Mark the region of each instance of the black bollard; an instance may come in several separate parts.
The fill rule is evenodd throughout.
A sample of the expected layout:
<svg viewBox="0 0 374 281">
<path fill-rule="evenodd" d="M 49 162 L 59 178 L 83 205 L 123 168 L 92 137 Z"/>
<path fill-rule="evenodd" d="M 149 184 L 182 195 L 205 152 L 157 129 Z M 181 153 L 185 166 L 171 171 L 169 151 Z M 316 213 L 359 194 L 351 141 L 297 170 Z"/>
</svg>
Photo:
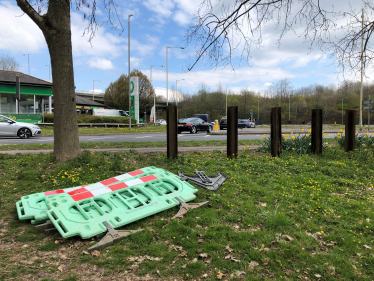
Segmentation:
<svg viewBox="0 0 374 281">
<path fill-rule="evenodd" d="M 271 109 L 271 153 L 273 157 L 279 157 L 281 153 L 282 149 L 281 127 L 281 107 L 275 107 Z"/>
<path fill-rule="evenodd" d="M 178 147 L 177 126 L 177 106 L 172 105 L 168 105 L 167 108 L 167 157 L 171 159 L 176 158 L 178 155 Z"/>
<path fill-rule="evenodd" d="M 346 110 L 345 117 L 345 152 L 347 152 L 355 150 L 355 144 L 356 124 L 356 110 Z"/>
<path fill-rule="evenodd" d="M 237 158 L 238 154 L 238 106 L 232 106 L 227 108 L 228 115 L 227 116 L 227 156 L 230 158 Z"/>
<path fill-rule="evenodd" d="M 322 109 L 313 109 L 312 111 L 312 115 L 311 136 L 311 153 L 314 154 L 322 154 Z"/>
</svg>

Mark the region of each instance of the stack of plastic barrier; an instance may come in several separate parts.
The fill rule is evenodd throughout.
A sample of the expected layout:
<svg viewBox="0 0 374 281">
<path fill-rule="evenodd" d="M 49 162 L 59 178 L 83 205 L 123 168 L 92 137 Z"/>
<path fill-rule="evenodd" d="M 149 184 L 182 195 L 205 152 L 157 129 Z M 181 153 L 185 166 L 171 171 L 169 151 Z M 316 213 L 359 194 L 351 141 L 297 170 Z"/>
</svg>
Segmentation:
<svg viewBox="0 0 374 281">
<path fill-rule="evenodd" d="M 62 236 L 66 238 L 78 235 L 85 239 L 104 233 L 109 229 L 106 225 L 113 228 L 117 228 L 189 201 L 193 200 L 198 189 L 185 181 L 181 181 L 178 176 L 159 168 L 148 167 L 115 177 L 94 184 L 33 194 L 24 196 L 16 204 L 19 220 L 31 219 L 32 224 L 52 223 Z"/>
</svg>

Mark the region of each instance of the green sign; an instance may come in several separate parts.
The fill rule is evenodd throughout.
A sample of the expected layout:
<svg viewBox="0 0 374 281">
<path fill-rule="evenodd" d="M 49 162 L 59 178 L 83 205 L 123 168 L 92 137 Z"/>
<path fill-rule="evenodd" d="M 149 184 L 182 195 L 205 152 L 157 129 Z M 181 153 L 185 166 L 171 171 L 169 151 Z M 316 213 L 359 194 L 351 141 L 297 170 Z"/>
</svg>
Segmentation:
<svg viewBox="0 0 374 281">
<path fill-rule="evenodd" d="M 20 92 L 21 94 L 32 95 L 43 95 L 52 96 L 52 87 L 43 87 L 25 86 L 21 86 L 20 88 Z M 16 94 L 16 85 L 7 85 L 3 84 L 1 85 L 0 86 L 0 93 L 3 93 Z"/>
<path fill-rule="evenodd" d="M 134 90 L 134 83 L 132 80 L 131 83 L 130 90 L 132 94 Z"/>
<path fill-rule="evenodd" d="M 135 118 L 134 103 L 134 96 L 132 96 L 130 97 L 131 101 L 130 110 L 131 110 L 130 115 L 131 118 Z M 132 88 L 134 84 L 132 80 L 131 82 Z M 132 89 L 133 91 L 133 88 Z"/>
<path fill-rule="evenodd" d="M 32 123 L 42 123 L 42 114 L 1 114 L 12 119 L 19 122 Z"/>
<path fill-rule="evenodd" d="M 97 106 L 90 106 L 90 109 L 99 109 L 99 107 Z"/>
</svg>

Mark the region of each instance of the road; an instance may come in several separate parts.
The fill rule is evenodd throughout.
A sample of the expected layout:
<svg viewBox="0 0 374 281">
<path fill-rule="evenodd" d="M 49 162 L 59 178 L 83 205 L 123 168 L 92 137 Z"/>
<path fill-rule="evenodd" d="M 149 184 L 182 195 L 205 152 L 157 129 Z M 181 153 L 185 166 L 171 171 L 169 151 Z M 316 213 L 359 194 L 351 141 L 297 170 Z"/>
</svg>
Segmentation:
<svg viewBox="0 0 374 281">
<path fill-rule="evenodd" d="M 81 143 L 94 142 L 153 142 L 162 141 L 166 142 L 166 133 L 140 133 L 136 134 L 108 135 L 80 135 L 79 139 Z M 54 142 L 53 137 L 49 136 L 40 136 L 27 139 L 21 139 L 17 137 L 0 137 L 0 145 L 7 144 L 27 144 L 34 143 L 41 144 L 52 143 Z M 218 140 L 226 140 L 228 136 L 224 135 L 209 135 L 205 132 L 198 132 L 197 134 L 183 133 L 178 135 L 178 141 L 195 141 Z M 263 134 L 254 134 L 250 135 L 239 135 L 237 139 L 241 140 L 263 139 Z M 336 134 L 329 134 L 327 138 L 334 137 Z"/>
<path fill-rule="evenodd" d="M 162 141 L 166 142 L 166 133 L 140 133 L 138 134 L 109 135 L 99 136 L 90 135 L 86 136 L 81 134 L 79 138 L 81 143 L 94 142 L 153 142 Z M 48 137 L 39 136 L 26 139 L 21 139 L 17 137 L 0 137 L 0 144 L 26 144 L 35 143 L 40 144 L 53 143 L 53 137 Z M 198 132 L 197 134 L 183 133 L 178 135 L 178 141 L 191 141 L 222 140 L 226 140 L 226 135 L 209 135 L 204 132 Z M 262 139 L 264 135 L 243 135 L 238 137 L 241 139 Z"/>
</svg>

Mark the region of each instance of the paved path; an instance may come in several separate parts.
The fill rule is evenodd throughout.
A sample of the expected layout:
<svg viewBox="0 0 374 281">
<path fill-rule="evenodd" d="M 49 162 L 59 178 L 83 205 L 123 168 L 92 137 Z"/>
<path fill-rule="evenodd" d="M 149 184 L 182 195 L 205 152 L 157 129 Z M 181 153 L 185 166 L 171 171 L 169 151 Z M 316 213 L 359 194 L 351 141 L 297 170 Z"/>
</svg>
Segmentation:
<svg viewBox="0 0 374 281">
<path fill-rule="evenodd" d="M 80 135 L 79 138 L 81 143 L 94 142 L 154 142 L 161 141 L 166 142 L 166 132 L 162 133 L 158 133 L 114 134 L 86 135 Z M 227 131 L 223 130 L 209 134 L 205 132 L 199 132 L 196 134 L 192 134 L 185 132 L 178 135 L 178 141 L 188 141 L 223 140 L 227 140 Z M 17 137 L 0 137 L 0 144 L 26 144 L 35 143 L 40 144 L 53 143 L 54 141 L 53 136 L 39 136 L 26 139 L 21 139 Z M 270 133 L 270 129 L 252 128 L 238 129 L 238 139 L 242 140 L 263 139 L 264 134 L 268 136 Z M 297 130 L 283 129 L 282 134 L 289 134 L 294 133 L 305 134 L 306 132 L 302 132 L 301 129 Z M 329 134 L 327 138 L 335 137 L 339 130 L 327 130 L 324 132 Z"/>
</svg>

